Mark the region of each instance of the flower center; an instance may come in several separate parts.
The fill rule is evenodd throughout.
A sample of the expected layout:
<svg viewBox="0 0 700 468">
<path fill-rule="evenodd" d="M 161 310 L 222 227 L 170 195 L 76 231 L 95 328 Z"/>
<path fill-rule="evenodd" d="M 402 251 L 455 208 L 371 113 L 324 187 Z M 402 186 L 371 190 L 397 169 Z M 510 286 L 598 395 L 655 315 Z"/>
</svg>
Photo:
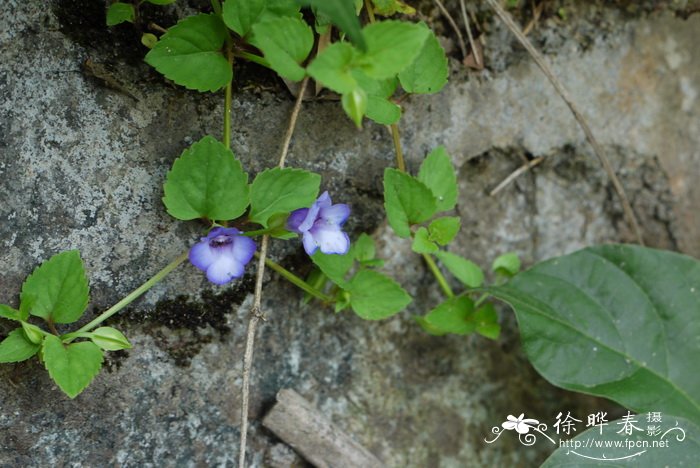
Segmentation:
<svg viewBox="0 0 700 468">
<path fill-rule="evenodd" d="M 212 239 L 211 239 L 209 243 L 210 247 L 215 248 L 220 248 L 229 245 L 233 243 L 233 239 L 231 236 L 225 235 L 219 235 Z"/>
</svg>

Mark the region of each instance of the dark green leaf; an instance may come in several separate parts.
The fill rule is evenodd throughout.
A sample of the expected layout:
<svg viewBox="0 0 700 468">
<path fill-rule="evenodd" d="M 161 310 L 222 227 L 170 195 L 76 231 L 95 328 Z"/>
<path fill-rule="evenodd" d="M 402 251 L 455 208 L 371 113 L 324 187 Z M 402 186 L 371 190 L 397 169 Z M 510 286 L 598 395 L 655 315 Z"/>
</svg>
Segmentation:
<svg viewBox="0 0 700 468">
<path fill-rule="evenodd" d="M 469 287 L 474 288 L 480 287 L 483 283 L 484 275 L 480 267 L 471 261 L 449 252 L 443 251 L 435 252 L 436 257 L 441 261 L 450 272 L 453 275 L 464 284 Z"/>
<path fill-rule="evenodd" d="M 345 112 L 353 121 L 358 128 L 361 128 L 362 119 L 367 109 L 367 94 L 360 88 L 356 88 L 349 93 L 343 94 L 342 99 L 342 107 Z"/>
<path fill-rule="evenodd" d="M 397 21 L 384 21 L 371 24 L 364 28 L 363 32 L 367 45 L 367 51 L 359 57 L 357 63 L 370 78 L 379 79 L 385 79 L 394 77 L 413 62 L 420 52 L 425 41 L 429 35 L 429 30 L 417 24 Z"/>
<path fill-rule="evenodd" d="M 360 270 L 351 281 L 349 287 L 351 307 L 356 314 L 365 320 L 378 320 L 386 318 L 402 310 L 411 302 L 411 298 L 402 287 L 390 278 L 373 270 Z"/>
<path fill-rule="evenodd" d="M 305 75 L 305 70 L 299 64 L 306 59 L 314 43 L 313 31 L 302 19 L 291 17 L 282 17 L 263 21 L 252 26 L 253 35 L 250 42 L 264 52 L 265 58 L 273 70 L 283 77 L 293 81 L 301 81 Z"/>
<path fill-rule="evenodd" d="M 439 146 L 432 151 L 426 158 L 421 165 L 418 176 L 419 180 L 432 191 L 437 201 L 437 211 L 447 211 L 453 209 L 456 203 L 458 193 L 456 175 L 449 156 L 446 150 L 443 146 Z"/>
<path fill-rule="evenodd" d="M 26 336 L 22 328 L 17 328 L 9 333 L 7 337 L 0 343 L 0 363 L 7 363 L 23 361 L 35 355 L 39 349 L 41 345 L 32 343 Z"/>
<path fill-rule="evenodd" d="M 360 23 L 354 6 L 352 1 L 344 0 L 299 0 L 299 3 L 306 5 L 311 5 L 314 10 L 321 13 L 326 17 L 350 38 L 351 41 L 362 50 L 367 50 L 366 42 L 362 33 Z"/>
<path fill-rule="evenodd" d="M 524 348 L 533 365 L 547 380 L 563 388 L 609 398 L 635 411 L 658 411 L 681 416 L 700 423 L 700 375 L 697 371 L 697 360 L 700 350 L 700 261 L 679 254 L 634 246 L 607 245 L 587 249 L 542 263 L 516 276 L 506 285 L 486 289 L 514 307 L 520 327 Z"/>
<path fill-rule="evenodd" d="M 435 35 L 430 31 L 428 36 L 419 54 L 410 65 L 406 68 L 398 75 L 401 85 L 406 92 L 421 94 L 435 93 L 441 90 L 447 82 L 448 74 L 448 62 L 444 51 Z"/>
<path fill-rule="evenodd" d="M 454 238 L 459 231 L 461 225 L 461 221 L 459 217 L 441 217 L 431 222 L 428 228 L 430 240 L 434 241 L 443 246 L 448 245 Z"/>
<path fill-rule="evenodd" d="M 492 264 L 492 271 L 500 273 L 506 276 L 510 277 L 518 273 L 521 267 L 521 263 L 519 258 L 516 253 L 510 252 L 505 254 L 501 255 L 494 260 Z"/>
<path fill-rule="evenodd" d="M 438 251 L 438 246 L 433 242 L 429 238 L 428 230 L 424 227 L 420 227 L 415 233 L 414 238 L 412 245 L 412 250 L 417 253 L 422 254 L 429 254 L 434 253 Z"/>
<path fill-rule="evenodd" d="M 168 174 L 164 188 L 165 195 L 163 200 L 169 214 L 177 219 L 186 220 L 205 218 L 212 220 L 232 220 L 244 213 L 249 203 L 248 175 L 243 170 L 241 164 L 230 151 L 222 143 L 210 136 L 206 136 L 182 153 L 181 157 L 176 160 Z"/>
<path fill-rule="evenodd" d="M 472 316 L 474 310 L 472 301 L 466 296 L 457 296 L 447 300 L 429 312 L 423 319 L 421 324 L 427 325 L 426 331 L 435 332 L 432 334 L 444 334 L 449 333 L 461 335 L 466 335 L 471 333 L 475 330 L 476 326 Z"/>
<path fill-rule="evenodd" d="M 87 341 L 64 345 L 59 338 L 49 334 L 43 342 L 42 353 L 45 366 L 51 377 L 63 392 L 71 398 L 74 398 L 86 388 L 100 370 L 103 359 L 102 351 L 94 343 Z"/>
<path fill-rule="evenodd" d="M 0 317 L 2 317 L 11 320 L 19 321 L 27 319 L 29 314 L 27 309 L 23 312 L 22 312 L 6 305 L 0 303 Z"/>
<path fill-rule="evenodd" d="M 410 238 L 410 225 L 426 221 L 432 217 L 436 210 L 436 201 L 431 191 L 422 183 L 409 175 L 392 168 L 386 168 L 384 174 L 384 204 L 387 214 L 388 222 L 399 237 Z"/>
<path fill-rule="evenodd" d="M 498 323 L 498 316 L 492 303 L 486 303 L 475 311 L 473 319 L 476 325 L 476 332 L 483 336 L 494 340 L 498 338 L 501 329 Z"/>
<path fill-rule="evenodd" d="M 132 346 L 125 336 L 119 331 L 111 327 L 99 327 L 90 333 L 90 339 L 101 349 L 109 351 L 114 351 L 132 348 Z"/>
<path fill-rule="evenodd" d="M 357 82 L 352 73 L 352 69 L 351 65 L 354 59 L 356 52 L 350 44 L 344 43 L 334 43 L 329 46 L 320 53 L 307 68 L 307 73 L 317 81 L 334 91 L 341 94 L 351 93 L 358 86 Z"/>
<path fill-rule="evenodd" d="M 106 22 L 107 26 L 113 26 L 125 22 L 129 22 L 133 23 L 135 16 L 134 6 L 129 3 L 117 2 L 110 5 L 106 14 Z"/>
<path fill-rule="evenodd" d="M 40 266 L 27 278 L 22 287 L 20 309 L 25 317 L 27 312 L 46 320 L 50 320 L 56 323 L 71 323 L 78 320 L 87 306 L 89 295 L 88 283 L 80 256 L 79 251 L 73 250 L 60 253 L 54 256 Z"/>
<path fill-rule="evenodd" d="M 329 279 L 339 286 L 344 289 L 348 289 L 348 283 L 345 279 L 348 272 L 353 266 L 354 260 L 352 252 L 344 255 L 332 254 L 323 254 L 320 250 L 311 255 L 312 260 Z"/>
<path fill-rule="evenodd" d="M 190 89 L 201 91 L 216 91 L 231 81 L 232 77 L 232 69 L 227 60 L 221 52 L 227 33 L 226 28 L 219 16 L 212 14 L 199 14 L 199 15 L 187 17 L 171 28 L 160 39 L 146 56 L 146 62 L 168 78 L 178 84 Z"/>
<path fill-rule="evenodd" d="M 320 175 L 303 170 L 288 168 L 275 168 L 263 171 L 257 175 L 251 186 L 251 201 L 250 220 L 266 227 L 269 219 L 274 215 L 280 213 L 288 213 L 294 210 L 311 206 L 318 196 L 321 180 Z"/>
</svg>

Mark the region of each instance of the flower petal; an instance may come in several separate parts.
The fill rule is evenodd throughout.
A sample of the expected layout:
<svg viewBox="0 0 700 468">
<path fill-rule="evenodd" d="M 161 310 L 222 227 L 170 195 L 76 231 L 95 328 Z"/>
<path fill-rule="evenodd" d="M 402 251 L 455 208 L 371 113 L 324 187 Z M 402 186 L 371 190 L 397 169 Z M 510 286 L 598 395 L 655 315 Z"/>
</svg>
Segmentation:
<svg viewBox="0 0 700 468">
<path fill-rule="evenodd" d="M 513 430 L 516 426 L 518 424 L 512 421 L 507 421 L 502 423 L 502 427 L 507 430 Z"/>
<path fill-rule="evenodd" d="M 298 227 L 299 231 L 303 233 L 311 229 L 317 219 L 320 208 L 318 201 L 317 201 L 309 208 L 306 216 L 303 222 Z"/>
<path fill-rule="evenodd" d="M 191 263 L 197 268 L 203 271 L 205 271 L 216 261 L 218 257 L 212 249 L 210 248 L 208 240 L 204 240 L 199 242 L 192 247 L 189 252 L 188 257 Z"/>
<path fill-rule="evenodd" d="M 331 206 L 332 205 L 332 201 L 328 192 L 329 191 L 324 191 L 322 195 L 316 200 L 316 205 L 317 203 L 320 208 L 326 208 Z"/>
<path fill-rule="evenodd" d="M 244 272 L 244 265 L 236 260 L 231 256 L 220 256 L 206 271 L 207 278 L 213 283 L 220 285 L 226 284 L 235 278 L 242 276 Z"/>
<path fill-rule="evenodd" d="M 515 427 L 515 430 L 520 434 L 526 434 L 529 432 L 530 426 L 521 423 L 517 423 Z"/>
<path fill-rule="evenodd" d="M 303 233 L 303 245 L 306 252 L 309 256 L 313 255 L 316 251 L 318 247 L 318 245 L 315 240 L 312 234 L 308 231 Z"/>
<path fill-rule="evenodd" d="M 309 209 L 307 208 L 302 208 L 294 211 L 290 214 L 287 220 L 286 226 L 288 230 L 293 232 L 300 233 L 299 227 L 303 223 L 307 216 Z"/>
<path fill-rule="evenodd" d="M 210 230 L 206 238 L 210 240 L 220 235 L 233 236 L 237 235 L 241 232 L 235 228 L 229 228 L 218 226 Z"/>
<path fill-rule="evenodd" d="M 346 204 L 337 204 L 321 208 L 319 214 L 321 218 L 329 224 L 333 224 L 338 226 L 342 226 L 347 220 L 350 214 L 350 207 Z"/>
<path fill-rule="evenodd" d="M 316 243 L 324 254 L 344 254 L 348 252 L 350 244 L 348 235 L 339 229 L 338 227 L 320 224 L 313 227 L 310 231 Z"/>
<path fill-rule="evenodd" d="M 253 256 L 256 249 L 256 245 L 254 241 L 248 237 L 238 235 L 233 240 L 232 252 L 233 258 L 244 266 L 250 261 Z"/>
</svg>

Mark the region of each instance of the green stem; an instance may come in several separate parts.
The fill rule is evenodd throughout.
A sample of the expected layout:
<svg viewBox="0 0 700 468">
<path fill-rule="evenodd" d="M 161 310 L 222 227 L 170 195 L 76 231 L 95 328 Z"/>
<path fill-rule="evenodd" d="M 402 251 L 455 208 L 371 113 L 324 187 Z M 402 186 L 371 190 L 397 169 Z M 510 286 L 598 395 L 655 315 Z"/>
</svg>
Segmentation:
<svg viewBox="0 0 700 468">
<path fill-rule="evenodd" d="M 313 287 L 280 265 L 266 257 L 265 263 L 268 267 L 275 271 L 287 280 L 309 294 L 325 302 L 331 303 L 335 302 L 334 298 L 324 293 Z M 255 257 L 259 257 L 258 252 Z"/>
<path fill-rule="evenodd" d="M 226 148 L 230 150 L 231 142 L 231 118 L 232 96 L 232 79 L 227 84 L 225 88 L 224 118 L 223 141 Z M 229 65 L 232 69 L 234 60 L 232 50 L 231 41 L 227 39 L 227 44 L 226 48 Z"/>
<path fill-rule="evenodd" d="M 222 9 L 221 4 L 219 0 L 211 0 L 211 4 L 215 14 L 220 15 L 222 14 Z"/>
<path fill-rule="evenodd" d="M 266 229 L 262 229 L 244 232 L 241 232 L 240 234 L 247 237 L 257 237 L 263 235 L 269 234 L 279 229 L 277 228 L 270 228 Z"/>
<path fill-rule="evenodd" d="M 258 64 L 267 68 L 271 68 L 269 64 L 263 57 L 241 50 L 239 50 L 233 53 L 237 57 L 242 58 L 247 60 Z"/>
<path fill-rule="evenodd" d="M 188 251 L 179 256 L 173 261 L 157 273 L 150 279 L 129 294 L 116 304 L 104 312 L 96 318 L 76 331 L 68 334 L 64 336 L 64 342 L 67 343 L 73 340 L 77 334 L 90 331 L 115 314 L 120 311 L 167 276 L 171 272 L 188 258 Z"/>
<path fill-rule="evenodd" d="M 424 259 L 447 297 L 450 298 L 454 297 L 454 294 L 451 288 L 437 265 L 430 254 L 426 254 L 422 254 Z"/>
<path fill-rule="evenodd" d="M 375 21 L 374 11 L 373 10 L 369 0 L 365 0 L 364 2 L 367 12 L 370 23 L 374 23 Z"/>
<path fill-rule="evenodd" d="M 398 170 L 402 172 L 406 172 L 406 168 L 401 145 L 398 125 L 395 123 L 391 124 L 390 128 L 394 145 Z"/>
<path fill-rule="evenodd" d="M 474 304 L 474 308 L 477 309 L 484 301 L 490 297 L 490 294 L 488 293 L 483 293 L 475 302 Z"/>
</svg>

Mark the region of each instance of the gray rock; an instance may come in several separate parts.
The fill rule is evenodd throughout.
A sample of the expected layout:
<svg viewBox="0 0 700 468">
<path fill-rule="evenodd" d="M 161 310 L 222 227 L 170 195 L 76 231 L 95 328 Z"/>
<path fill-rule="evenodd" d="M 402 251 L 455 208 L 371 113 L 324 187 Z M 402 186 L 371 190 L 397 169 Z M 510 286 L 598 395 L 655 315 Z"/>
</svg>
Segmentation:
<svg viewBox="0 0 700 468">
<path fill-rule="evenodd" d="M 21 281 L 42 261 L 64 249 L 80 249 L 89 271 L 93 314 L 116 302 L 187 248 L 201 233 L 201 225 L 171 220 L 161 204 L 163 176 L 183 149 L 206 134 L 221 135 L 222 94 L 200 95 L 171 86 L 139 60 L 146 53 L 128 24 L 109 33 L 102 25 L 101 3 L 77 0 L 50 3 L 11 1 L 0 19 L 0 245 L 0 302 L 16 305 Z M 385 128 L 370 124 L 360 133 L 341 113 L 338 102 L 305 103 L 287 164 L 319 171 L 333 196 L 353 204 L 350 232 L 373 231 L 390 272 L 417 298 L 405 314 L 376 323 L 301 302 L 301 293 L 274 275 L 266 275 L 264 306 L 269 320 L 259 329 L 252 385 L 250 452 L 251 465 L 297 463 L 258 422 L 280 388 L 293 388 L 390 466 L 532 466 L 552 450 L 542 443 L 525 449 L 512 437 L 488 446 L 484 440 L 506 415 L 523 413 L 551 423 L 559 410 L 586 414 L 611 407 L 606 402 L 557 390 L 538 377 L 521 354 L 513 315 L 503 309 L 504 334 L 496 343 L 476 337 L 430 337 L 415 327 L 410 315 L 425 313 L 440 300 L 438 288 L 418 257 L 386 227 L 381 208 L 381 171 L 394 162 L 391 141 Z M 194 267 L 182 266 L 114 321 L 134 343 L 134 350 L 111 354 L 107 368 L 75 401 L 63 396 L 37 362 L 3 366 L 0 381 L 0 464 L 4 466 L 234 466 L 237 458 L 242 356 L 254 267 L 245 279 L 225 288 L 213 288 Z M 440 143 L 448 148 L 459 171 L 462 231 L 453 249 L 486 266 L 497 254 L 516 249 L 527 264 L 595 243 L 630 239 L 617 199 L 574 120 L 535 65 L 514 44 L 501 25 L 490 20 L 487 51 L 491 69 L 475 75 L 452 63 L 451 84 L 438 96 L 409 98 L 401 125 L 409 166 L 415 171 L 426 153 Z M 667 12 L 623 14 L 613 7 L 585 6 L 567 21 L 544 21 L 532 35 L 584 111 L 626 185 L 649 244 L 700 256 L 700 185 L 700 83 L 699 14 L 685 19 Z M 274 79 L 254 67 L 244 67 L 237 83 L 257 82 L 253 89 L 238 89 L 234 98 L 233 148 L 251 174 L 274 164 L 293 101 Z M 298 273 L 310 270 L 299 244 L 275 242 L 271 256 Z M 545 162 L 492 198 L 486 194 L 528 157 L 546 156 Z M 93 65 L 106 66 L 118 89 L 110 88 L 83 68 L 88 57 Z M 172 24 L 181 10 L 146 7 L 162 25 Z"/>
</svg>

